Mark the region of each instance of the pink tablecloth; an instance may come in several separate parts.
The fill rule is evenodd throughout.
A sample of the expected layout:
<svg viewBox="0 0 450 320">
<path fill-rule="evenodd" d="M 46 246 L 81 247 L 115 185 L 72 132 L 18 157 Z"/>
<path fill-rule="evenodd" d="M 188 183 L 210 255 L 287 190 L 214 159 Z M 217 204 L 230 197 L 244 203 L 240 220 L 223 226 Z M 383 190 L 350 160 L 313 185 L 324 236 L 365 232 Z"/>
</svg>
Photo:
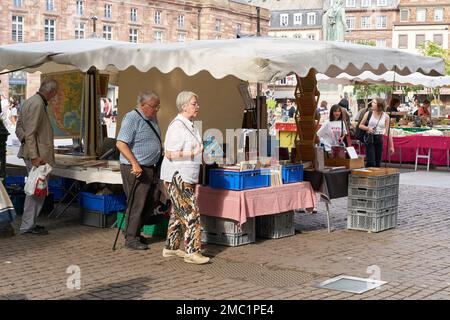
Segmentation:
<svg viewBox="0 0 450 320">
<path fill-rule="evenodd" d="M 389 156 L 387 150 L 387 136 L 384 137 L 384 147 L 382 161 L 401 162 L 403 163 L 408 162 L 415 163 L 416 153 L 416 148 L 419 148 L 419 155 L 426 155 L 428 152 L 428 148 L 431 148 L 431 156 L 430 163 L 436 165 L 443 166 L 447 166 L 447 149 L 450 149 L 450 137 L 438 136 L 425 136 L 418 134 L 404 137 L 393 137 L 393 139 L 395 150 L 394 154 Z M 419 157 L 418 162 L 420 164 L 426 164 L 427 160 Z M 365 152 L 365 147 L 362 146 L 361 154 Z M 355 150 L 359 151 L 357 146 Z"/>
<path fill-rule="evenodd" d="M 209 187 L 201 186 L 197 187 L 197 197 L 200 214 L 205 215 L 226 218 L 234 220 L 242 224 L 246 222 L 247 218 L 264 215 L 275 214 L 301 208 L 312 208 L 316 206 L 317 201 L 315 193 L 309 182 L 301 182 L 275 187 L 262 188 L 239 191 L 215 189 Z"/>
</svg>

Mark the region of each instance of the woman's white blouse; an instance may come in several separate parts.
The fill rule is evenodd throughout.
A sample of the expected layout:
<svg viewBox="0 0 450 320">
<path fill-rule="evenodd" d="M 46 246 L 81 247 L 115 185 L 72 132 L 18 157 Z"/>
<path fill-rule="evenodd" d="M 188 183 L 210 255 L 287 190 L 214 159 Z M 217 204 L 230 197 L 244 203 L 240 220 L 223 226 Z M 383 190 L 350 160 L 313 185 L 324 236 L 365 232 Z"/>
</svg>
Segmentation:
<svg viewBox="0 0 450 320">
<path fill-rule="evenodd" d="M 170 124 L 166 133 L 164 147 L 166 151 L 178 153 L 177 152 L 182 151 L 186 154 L 189 154 L 197 148 L 195 147 L 202 145 L 202 139 L 199 131 L 192 122 L 180 114 L 178 114 Z M 177 170 L 179 172 L 184 182 L 192 184 L 198 183 L 199 177 L 200 166 L 202 162 L 202 152 L 193 159 L 189 156 L 182 159 L 176 159 L 170 160 L 166 157 L 164 157 L 161 168 L 160 179 L 170 183 L 174 174 Z"/>
</svg>

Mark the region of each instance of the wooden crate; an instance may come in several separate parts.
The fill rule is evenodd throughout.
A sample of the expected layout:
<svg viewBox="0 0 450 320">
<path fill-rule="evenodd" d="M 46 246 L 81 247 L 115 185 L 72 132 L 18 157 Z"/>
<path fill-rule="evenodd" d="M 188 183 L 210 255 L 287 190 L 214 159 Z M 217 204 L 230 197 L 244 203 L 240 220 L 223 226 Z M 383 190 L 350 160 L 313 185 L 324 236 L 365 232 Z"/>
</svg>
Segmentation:
<svg viewBox="0 0 450 320">
<path fill-rule="evenodd" d="M 325 158 L 325 166 L 329 166 L 333 167 L 344 166 L 348 169 L 351 169 L 364 168 L 364 158 L 360 157 L 356 159 L 341 159 Z"/>
</svg>

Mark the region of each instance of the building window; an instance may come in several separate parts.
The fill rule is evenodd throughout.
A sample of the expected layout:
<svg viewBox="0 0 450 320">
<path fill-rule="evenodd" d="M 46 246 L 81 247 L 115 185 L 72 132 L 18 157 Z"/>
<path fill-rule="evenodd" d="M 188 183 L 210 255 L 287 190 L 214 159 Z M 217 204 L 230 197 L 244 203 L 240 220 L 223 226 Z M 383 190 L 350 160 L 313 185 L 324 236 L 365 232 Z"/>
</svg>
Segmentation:
<svg viewBox="0 0 450 320">
<path fill-rule="evenodd" d="M 108 4 L 105 4 L 104 9 L 104 17 L 107 19 L 111 19 L 112 17 L 112 5 Z"/>
<path fill-rule="evenodd" d="M 416 34 L 416 48 L 419 48 L 420 45 L 424 44 L 425 40 L 425 35 L 423 34 Z"/>
<path fill-rule="evenodd" d="M 355 7 L 356 5 L 356 0 L 346 0 L 346 7 Z"/>
<path fill-rule="evenodd" d="M 361 2 L 361 6 L 364 7 L 371 7 L 372 3 L 371 5 L 371 0 L 362 0 Z"/>
<path fill-rule="evenodd" d="M 236 31 L 238 34 L 241 30 L 241 24 L 237 23 L 239 24 L 236 24 Z"/>
<path fill-rule="evenodd" d="M 407 22 L 409 19 L 409 9 L 401 9 L 400 12 L 400 22 Z"/>
<path fill-rule="evenodd" d="M 376 39 L 376 46 L 379 47 L 386 47 L 386 39 Z"/>
<path fill-rule="evenodd" d="M 281 14 L 280 17 L 280 26 L 287 26 L 289 21 L 289 15 L 287 14 Z"/>
<path fill-rule="evenodd" d="M 408 47 L 408 35 L 399 35 L 398 48 L 401 49 L 407 49 Z"/>
<path fill-rule="evenodd" d="M 287 84 L 287 80 L 288 79 L 284 78 L 280 80 L 280 84 L 282 85 L 286 85 Z"/>
<path fill-rule="evenodd" d="M 107 40 L 112 40 L 112 26 L 108 25 L 104 25 L 103 28 L 103 38 Z"/>
<path fill-rule="evenodd" d="M 216 19 L 215 24 L 215 31 L 217 32 L 221 32 L 221 21 L 220 19 Z"/>
<path fill-rule="evenodd" d="M 443 35 L 441 34 L 434 34 L 433 37 L 433 42 L 434 42 L 440 46 L 444 45 L 443 44 Z"/>
<path fill-rule="evenodd" d="M 137 10 L 136 8 L 132 8 L 130 12 L 130 20 L 133 22 L 137 22 Z"/>
<path fill-rule="evenodd" d="M 426 20 L 426 9 L 424 8 L 418 8 L 416 12 L 416 21 L 419 22 L 425 22 Z"/>
<path fill-rule="evenodd" d="M 44 25 L 44 29 L 45 41 L 55 41 L 55 27 L 56 21 L 53 19 L 45 19 Z"/>
<path fill-rule="evenodd" d="M 155 11 L 154 20 L 155 24 L 156 24 L 160 25 L 161 23 L 161 11 Z"/>
<path fill-rule="evenodd" d="M 301 25 L 302 23 L 302 13 L 295 13 L 294 16 L 294 25 Z"/>
<path fill-rule="evenodd" d="M 138 43 L 138 29 L 134 28 L 130 28 L 129 31 L 129 42 Z"/>
<path fill-rule="evenodd" d="M 220 34 L 216 34 L 215 36 L 215 40 L 220 40 L 221 39 L 221 35 Z"/>
<path fill-rule="evenodd" d="M 85 37 L 85 23 L 80 22 L 75 25 L 75 39 L 84 39 Z"/>
<path fill-rule="evenodd" d="M 314 12 L 310 13 L 308 13 L 307 16 L 307 25 L 312 25 L 316 24 L 316 13 Z"/>
<path fill-rule="evenodd" d="M 382 6 L 387 6 L 387 0 L 377 0 L 377 6 L 381 7 Z"/>
<path fill-rule="evenodd" d="M 177 41 L 180 42 L 185 42 L 186 34 L 184 33 L 178 33 L 178 36 Z"/>
<path fill-rule="evenodd" d="M 434 21 L 443 21 L 443 8 L 435 8 L 434 11 Z"/>
<path fill-rule="evenodd" d="M 183 15 L 178 15 L 177 20 L 178 29 L 179 28 L 184 28 L 185 26 L 185 16 Z"/>
<path fill-rule="evenodd" d="M 361 28 L 364 29 L 370 29 L 371 27 L 371 17 L 369 16 L 362 16 L 361 19 Z"/>
<path fill-rule="evenodd" d="M 163 39 L 163 32 L 161 31 L 156 31 L 155 30 L 154 35 L 155 42 L 160 43 L 162 43 Z"/>
<path fill-rule="evenodd" d="M 355 27 L 355 17 L 351 16 L 347 16 L 349 17 L 346 17 L 346 23 L 347 27 L 349 30 L 353 30 Z"/>
<path fill-rule="evenodd" d="M 53 11 L 54 9 L 54 0 L 47 0 L 45 1 L 46 7 L 46 11 Z"/>
<path fill-rule="evenodd" d="M 23 42 L 23 16 L 12 16 L 12 41 L 17 42 Z"/>
<path fill-rule="evenodd" d="M 303 38 L 302 37 L 302 35 L 300 34 L 294 34 L 294 38 L 299 39 Z"/>
<path fill-rule="evenodd" d="M 84 1 L 82 1 L 78 0 L 76 3 L 76 13 L 78 16 L 82 16 L 84 13 Z"/>
<path fill-rule="evenodd" d="M 22 7 L 22 0 L 13 0 L 13 3 L 14 7 Z"/>
<path fill-rule="evenodd" d="M 307 37 L 309 40 L 315 40 L 315 35 L 313 34 L 308 34 Z"/>
<path fill-rule="evenodd" d="M 387 28 L 387 16 L 378 16 L 377 19 L 377 23 L 376 27 L 379 29 L 383 29 Z"/>
</svg>

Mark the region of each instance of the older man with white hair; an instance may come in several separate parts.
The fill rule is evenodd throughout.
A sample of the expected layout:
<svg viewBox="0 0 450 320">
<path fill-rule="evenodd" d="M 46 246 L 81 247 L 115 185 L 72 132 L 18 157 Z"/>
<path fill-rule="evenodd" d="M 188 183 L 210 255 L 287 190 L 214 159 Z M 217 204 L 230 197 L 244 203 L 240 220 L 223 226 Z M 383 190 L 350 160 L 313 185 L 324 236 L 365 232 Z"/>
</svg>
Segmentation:
<svg viewBox="0 0 450 320">
<path fill-rule="evenodd" d="M 47 109 L 48 102 L 55 97 L 58 91 L 58 82 L 53 79 L 46 79 L 41 84 L 38 92 L 24 102 L 22 106 L 18 111 L 18 119 L 16 127 L 16 134 L 21 144 L 18 154 L 18 158 L 23 158 L 28 172 L 33 168 L 47 163 L 54 167 L 55 162 L 54 149 L 54 140 L 53 131 Z M 27 234 L 45 235 L 49 232 L 43 227 L 35 224 L 37 218 L 44 204 L 45 198 L 32 195 L 27 195 L 25 199 L 24 208 L 20 230 L 20 234 Z"/>
</svg>

